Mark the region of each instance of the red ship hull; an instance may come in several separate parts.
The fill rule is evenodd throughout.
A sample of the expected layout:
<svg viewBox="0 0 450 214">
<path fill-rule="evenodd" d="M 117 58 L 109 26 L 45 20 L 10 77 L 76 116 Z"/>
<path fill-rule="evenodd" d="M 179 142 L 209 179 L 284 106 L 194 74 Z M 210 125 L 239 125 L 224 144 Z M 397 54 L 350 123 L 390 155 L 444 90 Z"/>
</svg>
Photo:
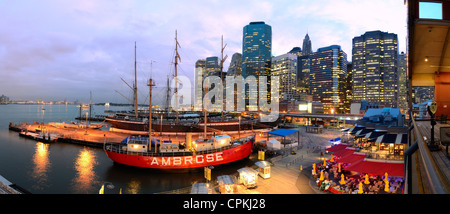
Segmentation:
<svg viewBox="0 0 450 214">
<path fill-rule="evenodd" d="M 130 154 L 124 154 L 105 150 L 108 157 L 115 162 L 126 165 L 145 168 L 164 169 L 184 169 L 204 167 L 212 165 L 219 165 L 234 162 L 245 158 L 249 156 L 252 152 L 253 145 L 253 141 L 249 141 L 241 145 L 228 149 L 216 152 L 204 154 L 181 156 L 142 156 Z"/>
</svg>

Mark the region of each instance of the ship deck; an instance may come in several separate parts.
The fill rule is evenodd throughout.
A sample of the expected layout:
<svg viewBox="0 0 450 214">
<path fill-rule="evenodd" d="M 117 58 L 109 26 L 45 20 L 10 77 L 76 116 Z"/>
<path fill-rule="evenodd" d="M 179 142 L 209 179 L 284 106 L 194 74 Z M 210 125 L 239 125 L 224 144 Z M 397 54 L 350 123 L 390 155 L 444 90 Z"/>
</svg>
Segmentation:
<svg viewBox="0 0 450 214">
<path fill-rule="evenodd" d="M 248 136 L 237 141 L 233 141 L 233 143 L 229 145 L 220 148 L 200 151 L 188 150 L 176 150 L 176 149 L 169 151 L 161 151 L 153 145 L 148 152 L 135 152 L 124 150 L 123 147 L 126 146 L 126 143 L 104 143 L 104 150 L 121 154 L 135 155 L 138 156 L 160 157 L 164 157 L 187 156 L 200 155 L 218 152 L 226 150 L 240 146 L 248 142 L 252 138 L 255 136 Z"/>
</svg>

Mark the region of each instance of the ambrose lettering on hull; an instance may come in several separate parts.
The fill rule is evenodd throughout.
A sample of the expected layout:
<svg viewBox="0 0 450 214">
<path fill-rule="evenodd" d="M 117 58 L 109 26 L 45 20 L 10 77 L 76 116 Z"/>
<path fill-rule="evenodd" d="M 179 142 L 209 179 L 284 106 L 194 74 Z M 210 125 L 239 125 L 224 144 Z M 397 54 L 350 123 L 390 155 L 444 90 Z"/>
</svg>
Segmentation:
<svg viewBox="0 0 450 214">
<path fill-rule="evenodd" d="M 150 165 L 161 166 L 173 166 L 190 165 L 194 165 L 206 163 L 210 163 L 223 161 L 223 152 L 219 152 L 215 153 L 203 155 L 189 156 L 165 157 L 155 157 L 151 158 Z"/>
</svg>

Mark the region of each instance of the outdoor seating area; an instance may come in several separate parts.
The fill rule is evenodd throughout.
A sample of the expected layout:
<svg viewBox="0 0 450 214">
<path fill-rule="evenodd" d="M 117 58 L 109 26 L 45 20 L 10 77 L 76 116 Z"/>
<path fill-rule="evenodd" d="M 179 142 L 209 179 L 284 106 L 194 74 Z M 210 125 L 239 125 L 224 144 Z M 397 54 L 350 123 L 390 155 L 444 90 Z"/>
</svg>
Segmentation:
<svg viewBox="0 0 450 214">
<path fill-rule="evenodd" d="M 367 158 L 377 159 L 392 160 L 403 160 L 404 156 L 404 152 L 406 151 L 407 137 L 407 133 L 391 133 L 385 130 L 379 130 L 372 128 L 361 126 L 355 126 L 349 129 L 342 130 L 342 142 L 344 142 L 358 151 L 367 155 Z"/>
<path fill-rule="evenodd" d="M 358 152 L 355 148 L 351 148 L 346 144 L 337 144 L 325 150 L 332 155 L 329 160 L 324 159 L 323 161 L 317 164 L 313 164 L 312 174 L 319 190 L 337 194 L 399 194 L 403 192 L 404 178 L 404 164 L 401 162 L 374 161 L 366 158 L 366 154 Z"/>
</svg>

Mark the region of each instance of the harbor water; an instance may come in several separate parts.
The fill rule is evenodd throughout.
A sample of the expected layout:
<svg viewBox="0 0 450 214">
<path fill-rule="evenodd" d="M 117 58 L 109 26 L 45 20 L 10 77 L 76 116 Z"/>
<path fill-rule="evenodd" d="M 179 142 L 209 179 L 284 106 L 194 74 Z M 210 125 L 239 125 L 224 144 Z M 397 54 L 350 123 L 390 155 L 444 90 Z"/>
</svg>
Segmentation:
<svg viewBox="0 0 450 214">
<path fill-rule="evenodd" d="M 79 108 L 75 105 L 26 105 L 11 104 L 7 105 L 0 105 L 0 174 L 8 180 L 34 194 L 97 194 L 102 185 L 105 185 L 105 194 L 118 194 L 121 189 L 123 194 L 145 194 L 167 192 L 189 187 L 196 182 L 205 182 L 203 169 L 184 171 L 165 171 L 139 168 L 116 164 L 110 160 L 102 149 L 63 143 L 43 143 L 21 137 L 16 132 L 7 130 L 9 123 L 42 122 L 66 122 L 75 121 L 75 117 L 79 116 Z M 248 158 L 238 162 L 216 167 L 212 171 L 213 178 L 223 174 L 234 174 L 240 168 L 254 163 Z M 93 115 L 103 115 L 106 107 L 95 105 L 93 109 Z M 129 110 L 129 107 L 112 107 L 108 110 Z"/>
</svg>

